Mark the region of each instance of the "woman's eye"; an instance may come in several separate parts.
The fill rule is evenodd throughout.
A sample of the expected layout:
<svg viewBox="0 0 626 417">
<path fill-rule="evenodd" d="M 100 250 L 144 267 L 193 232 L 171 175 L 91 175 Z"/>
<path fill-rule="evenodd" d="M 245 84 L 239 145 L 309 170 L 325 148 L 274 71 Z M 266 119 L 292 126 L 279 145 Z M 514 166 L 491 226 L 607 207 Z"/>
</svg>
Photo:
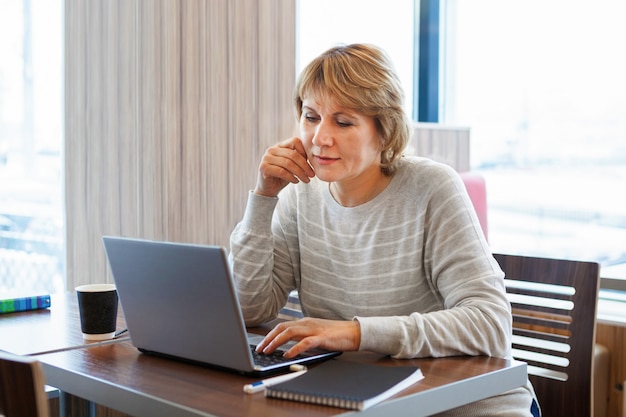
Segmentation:
<svg viewBox="0 0 626 417">
<path fill-rule="evenodd" d="M 343 121 L 337 121 L 337 124 L 341 127 L 347 127 L 352 126 L 352 124 L 351 122 Z"/>
<path fill-rule="evenodd" d="M 304 115 L 305 119 L 309 122 L 316 122 L 319 118 L 317 116 L 311 115 Z"/>
</svg>

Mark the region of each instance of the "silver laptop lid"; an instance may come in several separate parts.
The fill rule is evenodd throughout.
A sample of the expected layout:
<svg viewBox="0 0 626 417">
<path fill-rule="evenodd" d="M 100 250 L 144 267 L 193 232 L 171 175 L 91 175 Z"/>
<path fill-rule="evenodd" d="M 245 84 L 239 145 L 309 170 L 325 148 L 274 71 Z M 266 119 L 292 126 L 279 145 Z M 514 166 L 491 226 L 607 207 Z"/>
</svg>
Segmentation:
<svg viewBox="0 0 626 417">
<path fill-rule="evenodd" d="M 172 356 L 245 372 L 254 371 L 245 327 L 232 277 L 229 271 L 226 250 L 222 247 L 164 242 L 105 236 L 103 241 L 133 345 L 143 351 Z"/>
</svg>

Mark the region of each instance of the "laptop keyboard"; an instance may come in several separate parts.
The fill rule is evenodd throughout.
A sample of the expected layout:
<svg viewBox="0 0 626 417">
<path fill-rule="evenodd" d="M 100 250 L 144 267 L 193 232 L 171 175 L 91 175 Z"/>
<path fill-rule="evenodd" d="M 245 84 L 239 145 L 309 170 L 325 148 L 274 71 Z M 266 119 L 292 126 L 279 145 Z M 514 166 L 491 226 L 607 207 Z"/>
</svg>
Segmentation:
<svg viewBox="0 0 626 417">
<path fill-rule="evenodd" d="M 255 346 L 250 345 L 250 347 L 254 363 L 263 367 L 279 364 L 287 362 L 293 362 L 294 358 L 288 359 L 283 356 L 284 351 L 280 350 L 277 350 L 269 354 L 260 353 L 255 350 Z"/>
</svg>

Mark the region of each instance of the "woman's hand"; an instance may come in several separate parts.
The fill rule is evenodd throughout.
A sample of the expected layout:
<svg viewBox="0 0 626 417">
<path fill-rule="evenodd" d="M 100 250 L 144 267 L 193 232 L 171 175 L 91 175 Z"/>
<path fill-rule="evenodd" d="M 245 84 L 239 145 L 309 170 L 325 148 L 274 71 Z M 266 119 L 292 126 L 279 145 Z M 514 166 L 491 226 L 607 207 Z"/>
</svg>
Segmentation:
<svg viewBox="0 0 626 417">
<path fill-rule="evenodd" d="M 261 161 L 259 168 L 259 173 L 255 193 L 266 196 L 275 197 L 289 183 L 297 183 L 301 181 L 308 183 L 315 174 L 308 161 L 305 149 L 300 139 L 296 137 L 294 137 L 267 149 Z"/>
<path fill-rule="evenodd" d="M 304 318 L 299 320 L 280 323 L 269 332 L 264 339 L 257 347 L 257 351 L 269 354 L 282 345 L 292 340 L 299 341 L 285 353 L 284 357 L 291 358 L 311 348 L 321 348 L 336 351 L 357 351 L 360 344 L 360 326 L 358 321 L 343 321 L 308 318 Z"/>
</svg>

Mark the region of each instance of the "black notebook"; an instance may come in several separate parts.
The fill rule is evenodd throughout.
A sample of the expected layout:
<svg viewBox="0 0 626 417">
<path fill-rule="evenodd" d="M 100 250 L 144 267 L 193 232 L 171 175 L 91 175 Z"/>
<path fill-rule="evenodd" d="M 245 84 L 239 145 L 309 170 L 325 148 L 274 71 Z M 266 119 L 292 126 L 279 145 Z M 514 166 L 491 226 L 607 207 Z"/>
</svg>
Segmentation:
<svg viewBox="0 0 626 417">
<path fill-rule="evenodd" d="M 312 369 L 295 379 L 268 387 L 265 392 L 266 397 L 270 397 L 358 410 L 364 410 L 390 397 L 412 385 L 424 377 L 419 368 L 414 366 L 386 366 L 336 360 L 331 360 Z"/>
</svg>

